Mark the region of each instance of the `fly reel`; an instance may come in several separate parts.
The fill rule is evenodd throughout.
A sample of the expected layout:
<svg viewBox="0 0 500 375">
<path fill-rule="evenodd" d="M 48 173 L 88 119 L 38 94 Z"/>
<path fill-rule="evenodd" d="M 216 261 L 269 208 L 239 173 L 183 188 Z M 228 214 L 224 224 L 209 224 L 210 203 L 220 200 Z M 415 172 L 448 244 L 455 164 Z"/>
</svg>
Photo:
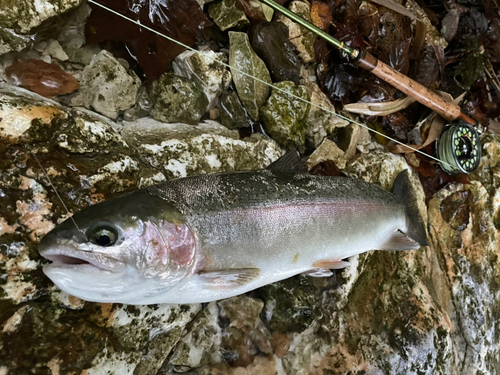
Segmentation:
<svg viewBox="0 0 500 375">
<path fill-rule="evenodd" d="M 463 121 L 446 125 L 436 141 L 436 149 L 437 157 L 444 162 L 439 164 L 443 170 L 450 174 L 457 174 L 462 173 L 467 174 L 476 171 L 479 165 L 481 158 L 481 143 L 478 130 L 473 126 Z"/>
</svg>

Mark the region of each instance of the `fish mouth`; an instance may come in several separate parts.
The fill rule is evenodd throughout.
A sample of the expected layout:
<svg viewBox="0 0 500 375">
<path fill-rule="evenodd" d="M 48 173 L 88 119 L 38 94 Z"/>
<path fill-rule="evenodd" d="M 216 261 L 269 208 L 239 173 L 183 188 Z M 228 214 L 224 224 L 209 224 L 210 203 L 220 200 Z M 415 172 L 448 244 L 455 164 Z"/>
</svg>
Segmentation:
<svg viewBox="0 0 500 375">
<path fill-rule="evenodd" d="M 46 266 L 61 268 L 86 268 L 90 267 L 99 269 L 107 271 L 117 271 L 113 267 L 105 265 L 96 258 L 95 254 L 89 253 L 90 254 L 85 254 L 76 253 L 69 251 L 61 249 L 53 249 L 44 251 L 40 255 L 52 262 Z"/>
</svg>

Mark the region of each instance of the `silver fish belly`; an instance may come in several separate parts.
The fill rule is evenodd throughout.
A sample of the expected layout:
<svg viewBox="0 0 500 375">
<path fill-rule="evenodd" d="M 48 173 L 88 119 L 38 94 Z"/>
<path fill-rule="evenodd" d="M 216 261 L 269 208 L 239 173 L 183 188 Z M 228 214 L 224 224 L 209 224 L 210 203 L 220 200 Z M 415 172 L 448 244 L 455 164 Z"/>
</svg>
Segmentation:
<svg viewBox="0 0 500 375">
<path fill-rule="evenodd" d="M 396 196 L 375 185 L 348 178 L 326 177 L 272 170 L 257 171 L 204 175 L 172 180 L 88 208 L 73 216 L 82 232 L 65 222 L 43 239 L 39 247 L 41 255 L 54 262 L 44 267 L 45 273 L 63 290 L 85 300 L 139 304 L 160 303 L 186 303 L 207 302 L 233 296 L 300 273 L 320 271 L 344 266 L 342 259 L 370 250 L 399 250 L 416 249 L 426 243 L 425 230 L 416 210 L 414 195 L 405 198 L 409 184 L 407 175 L 398 178 Z"/>
</svg>

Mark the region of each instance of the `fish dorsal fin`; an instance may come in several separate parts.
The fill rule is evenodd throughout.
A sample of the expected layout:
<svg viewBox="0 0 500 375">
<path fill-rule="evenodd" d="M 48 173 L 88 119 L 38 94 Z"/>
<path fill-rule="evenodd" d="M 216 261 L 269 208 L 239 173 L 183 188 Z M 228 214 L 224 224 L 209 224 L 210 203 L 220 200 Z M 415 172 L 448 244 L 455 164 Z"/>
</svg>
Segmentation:
<svg viewBox="0 0 500 375">
<path fill-rule="evenodd" d="M 306 276 L 313 277 L 317 278 L 328 277 L 332 276 L 334 274 L 328 269 L 319 268 L 315 268 L 313 269 L 312 269 L 303 273 Z"/>
<path fill-rule="evenodd" d="M 414 250 L 420 248 L 420 244 L 399 230 L 396 230 L 390 237 L 381 247 L 381 248 L 376 250 L 388 250 L 392 251 L 407 250 Z"/>
<path fill-rule="evenodd" d="M 306 162 L 301 160 L 299 152 L 295 149 L 293 149 L 288 151 L 281 157 L 277 160 L 269 165 L 266 169 L 271 170 L 281 171 L 300 172 L 305 173 L 308 171 Z"/>
<path fill-rule="evenodd" d="M 246 284 L 256 279 L 261 274 L 261 270 L 257 268 L 245 268 L 241 269 L 216 270 L 212 271 L 201 271 L 197 274 L 200 277 L 201 281 L 205 283 L 207 287 L 225 289 L 235 288 Z"/>
<path fill-rule="evenodd" d="M 415 241 L 424 246 L 428 246 L 428 241 L 424 223 L 418 207 L 418 199 L 415 191 L 411 183 L 408 170 L 404 170 L 398 174 L 394 183 L 392 193 L 400 199 L 404 205 L 408 224 L 408 232 L 405 234 Z"/>
<path fill-rule="evenodd" d="M 351 265 L 349 262 L 341 260 L 320 260 L 322 261 L 317 261 L 313 263 L 313 267 L 325 269 L 331 270 L 329 269 L 342 269 Z"/>
</svg>

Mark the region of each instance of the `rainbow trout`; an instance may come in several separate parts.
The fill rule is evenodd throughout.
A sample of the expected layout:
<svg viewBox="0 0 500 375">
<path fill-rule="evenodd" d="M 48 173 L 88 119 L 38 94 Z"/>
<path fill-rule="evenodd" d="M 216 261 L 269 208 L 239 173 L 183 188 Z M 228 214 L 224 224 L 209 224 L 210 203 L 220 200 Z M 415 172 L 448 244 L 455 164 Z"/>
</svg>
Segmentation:
<svg viewBox="0 0 500 375">
<path fill-rule="evenodd" d="M 227 298 L 302 273 L 320 276 L 332 275 L 328 270 L 347 266 L 345 258 L 371 250 L 411 250 L 427 244 L 425 229 L 417 208 L 416 199 L 410 187 L 407 170 L 396 178 L 392 194 L 375 185 L 351 178 L 316 176 L 281 170 L 266 170 L 202 175 L 173 180 L 133 192 L 87 208 L 73 216 L 79 228 L 70 220 L 65 221 L 44 237 L 39 245 L 40 254 L 52 262 L 44 266 L 44 273 L 63 291 L 87 301 L 136 304 L 173 303 L 201 303 Z"/>
</svg>

